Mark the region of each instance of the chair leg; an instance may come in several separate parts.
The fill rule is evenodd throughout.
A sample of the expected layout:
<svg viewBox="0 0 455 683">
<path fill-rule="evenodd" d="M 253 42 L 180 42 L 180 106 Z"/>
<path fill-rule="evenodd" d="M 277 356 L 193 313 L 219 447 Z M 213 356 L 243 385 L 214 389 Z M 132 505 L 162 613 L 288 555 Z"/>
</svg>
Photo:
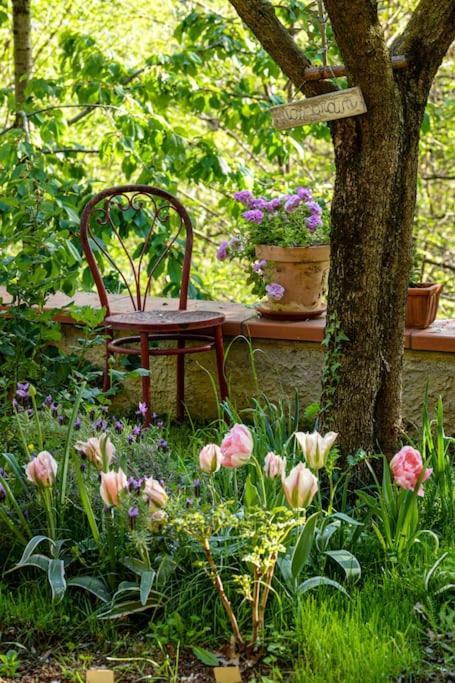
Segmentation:
<svg viewBox="0 0 455 683">
<path fill-rule="evenodd" d="M 180 423 L 184 418 L 184 406 L 185 384 L 185 354 L 177 354 L 177 395 L 176 418 Z M 177 348 L 181 349 L 185 347 L 185 340 L 180 338 L 177 342 Z"/>
<path fill-rule="evenodd" d="M 144 426 L 149 426 L 151 421 L 151 384 L 150 373 L 141 378 L 142 382 L 142 400 L 147 406 L 147 410 L 144 419 Z M 143 369 L 150 370 L 150 363 L 149 344 L 148 333 L 140 333 L 141 366 Z"/>
<path fill-rule="evenodd" d="M 228 389 L 225 375 L 224 362 L 224 346 L 222 330 L 220 325 L 215 328 L 215 346 L 217 366 L 218 381 L 220 390 L 221 401 L 224 401 L 228 396 Z"/>
</svg>

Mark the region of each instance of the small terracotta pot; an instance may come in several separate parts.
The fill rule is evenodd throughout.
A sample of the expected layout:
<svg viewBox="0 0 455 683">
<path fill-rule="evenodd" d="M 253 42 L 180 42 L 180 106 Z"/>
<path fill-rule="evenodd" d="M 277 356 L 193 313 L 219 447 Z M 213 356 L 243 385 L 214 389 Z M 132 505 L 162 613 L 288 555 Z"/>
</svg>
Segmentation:
<svg viewBox="0 0 455 683">
<path fill-rule="evenodd" d="M 257 308 L 264 316 L 283 319 L 292 319 L 297 320 L 317 317 L 326 311 L 325 299 L 330 261 L 330 245 L 303 247 L 281 247 L 265 245 L 259 245 L 255 247 L 257 259 L 266 259 L 265 273 L 268 282 L 277 283 L 284 287 L 285 293 L 279 301 L 273 301 L 270 297 L 265 302 L 261 302 Z"/>
<path fill-rule="evenodd" d="M 443 284 L 437 284 L 430 283 L 414 285 L 408 288 L 406 312 L 406 327 L 423 329 L 429 327 L 436 318 L 438 307 L 440 294 L 443 288 Z"/>
</svg>

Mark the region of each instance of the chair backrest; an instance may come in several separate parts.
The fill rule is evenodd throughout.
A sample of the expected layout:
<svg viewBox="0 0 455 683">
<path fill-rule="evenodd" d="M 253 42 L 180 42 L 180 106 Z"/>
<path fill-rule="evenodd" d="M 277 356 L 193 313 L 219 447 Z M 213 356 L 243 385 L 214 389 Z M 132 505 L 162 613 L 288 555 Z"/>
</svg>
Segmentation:
<svg viewBox="0 0 455 683">
<path fill-rule="evenodd" d="M 104 257 L 114 270 L 130 298 L 134 310 L 144 311 L 149 296 L 153 278 L 178 240 L 185 239 L 179 302 L 179 309 L 184 310 L 187 306 L 193 235 L 191 220 L 183 205 L 171 194 L 159 188 L 134 184 L 109 188 L 93 196 L 86 205 L 82 213 L 80 234 L 82 246 L 102 304 L 110 314 L 109 299 L 99 265 Z M 127 244 L 132 224 L 136 243 L 132 255 Z M 104 232 L 109 239 L 109 247 L 101 237 Z M 152 241 L 155 248 L 150 249 Z"/>
</svg>

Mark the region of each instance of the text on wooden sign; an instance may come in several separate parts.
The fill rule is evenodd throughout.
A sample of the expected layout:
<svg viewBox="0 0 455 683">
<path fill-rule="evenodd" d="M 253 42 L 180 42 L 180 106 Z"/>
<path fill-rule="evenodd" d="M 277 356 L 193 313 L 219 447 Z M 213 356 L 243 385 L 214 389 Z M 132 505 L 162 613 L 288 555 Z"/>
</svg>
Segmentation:
<svg viewBox="0 0 455 683">
<path fill-rule="evenodd" d="M 367 109 L 360 88 L 356 87 L 342 90 L 274 107 L 270 108 L 273 124 L 277 129 L 286 129 L 312 123 L 333 120 L 357 115 L 365 113 Z"/>
</svg>

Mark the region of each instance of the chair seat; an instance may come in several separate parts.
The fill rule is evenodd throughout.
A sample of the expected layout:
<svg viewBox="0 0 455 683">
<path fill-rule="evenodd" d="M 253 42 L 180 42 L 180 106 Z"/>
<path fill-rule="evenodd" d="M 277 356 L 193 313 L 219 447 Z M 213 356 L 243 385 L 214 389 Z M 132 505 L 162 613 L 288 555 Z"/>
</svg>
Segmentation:
<svg viewBox="0 0 455 683">
<path fill-rule="evenodd" d="M 154 310 L 149 311 L 134 311 L 126 313 L 110 315 L 105 318 L 105 323 L 113 329 L 134 329 L 145 332 L 169 332 L 209 328 L 218 326 L 223 323 L 225 316 L 217 312 L 202 310 L 198 311 L 192 310 L 176 310 L 172 311 Z"/>
</svg>

